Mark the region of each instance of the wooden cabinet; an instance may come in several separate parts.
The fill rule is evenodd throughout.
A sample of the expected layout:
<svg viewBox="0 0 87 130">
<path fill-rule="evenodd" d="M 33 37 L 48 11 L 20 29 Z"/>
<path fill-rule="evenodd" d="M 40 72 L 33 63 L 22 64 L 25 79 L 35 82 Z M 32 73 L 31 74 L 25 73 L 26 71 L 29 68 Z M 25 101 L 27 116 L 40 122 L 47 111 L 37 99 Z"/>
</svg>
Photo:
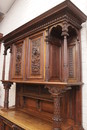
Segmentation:
<svg viewBox="0 0 87 130">
<path fill-rule="evenodd" d="M 29 130 L 52 130 L 50 129 L 57 130 L 83 130 L 82 123 L 82 113 L 81 111 L 82 97 L 81 67 L 81 43 L 80 34 L 81 24 L 86 21 L 87 18 L 71 1 L 67 0 L 64 2 L 34 19 L 7 35 L 2 38 L 1 41 L 4 42 L 4 46 L 5 50 L 4 50 L 3 77 L 2 83 L 3 83 L 5 91 L 4 108 L 7 112 L 9 108 L 9 90 L 11 86 L 15 81 L 16 85 L 16 98 L 15 111 L 19 110 L 18 111 L 22 113 L 27 113 L 27 115 L 32 115 L 35 119 L 34 121 L 28 117 L 27 118 L 30 122 L 26 121 L 25 126 L 27 125 L 29 128 Z M 4 123 L 4 130 L 17 129 L 21 130 L 20 125 L 16 121 L 16 126 L 10 124 L 10 122 L 4 119 L 0 118 L 1 122 L 0 126 L 2 127 Z M 5 77 L 5 61 L 8 49 L 10 49 L 11 57 L 9 71 L 9 78 L 6 82 Z M 34 125 L 37 127 L 32 128 L 30 124 Z M 22 116 L 20 117 L 25 120 Z M 46 125 L 44 123 L 43 120 L 45 121 Z M 47 125 L 50 123 L 52 125 Z M 42 129 L 43 123 L 44 127 Z M 38 120 L 38 123 L 35 121 Z M 17 118 L 13 119 L 17 120 Z"/>
<path fill-rule="evenodd" d="M 5 118 L 4 119 L 1 115 L 0 118 L 0 130 L 25 130 L 11 122 Z"/>
</svg>

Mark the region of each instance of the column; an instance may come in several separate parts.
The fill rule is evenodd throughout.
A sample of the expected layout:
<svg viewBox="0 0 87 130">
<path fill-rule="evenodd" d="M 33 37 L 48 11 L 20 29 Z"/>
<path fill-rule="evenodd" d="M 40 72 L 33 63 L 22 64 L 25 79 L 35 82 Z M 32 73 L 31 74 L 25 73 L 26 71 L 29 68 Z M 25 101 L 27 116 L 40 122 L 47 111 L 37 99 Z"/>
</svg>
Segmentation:
<svg viewBox="0 0 87 130">
<path fill-rule="evenodd" d="M 0 33 L 0 40 L 3 36 L 4 35 Z M 1 52 L 1 42 L 0 44 L 0 54 Z"/>
<path fill-rule="evenodd" d="M 45 80 L 48 81 L 49 81 L 49 45 L 48 41 L 49 33 L 49 29 L 47 29 L 46 32 L 46 61 L 45 74 Z"/>
<path fill-rule="evenodd" d="M 60 105 L 60 100 L 63 92 L 65 92 L 67 88 L 65 87 L 67 86 L 59 85 L 47 85 L 44 87 L 48 88 L 49 91 L 52 95 L 54 102 L 54 109 L 53 122 L 53 130 L 61 130 L 61 121 L 62 123 L 60 108 L 61 110 Z"/>
<path fill-rule="evenodd" d="M 59 95 L 55 95 L 54 97 L 53 95 L 54 103 L 54 111 L 53 124 L 53 130 L 61 130 L 61 120 L 62 122 L 60 111 L 60 100 L 61 96 Z"/>
<path fill-rule="evenodd" d="M 13 83 L 8 81 L 2 81 L 2 82 L 4 86 L 5 91 L 4 102 L 4 109 L 6 109 L 6 111 L 9 107 L 9 90 L 11 86 Z"/>
<path fill-rule="evenodd" d="M 2 80 L 5 80 L 5 69 L 6 59 L 7 51 L 5 47 L 4 50 L 4 55 L 3 53 L 4 56 L 3 67 Z"/>
<path fill-rule="evenodd" d="M 67 34 L 68 31 L 67 22 L 64 22 L 63 25 L 62 31 L 62 35 L 64 38 L 64 49 L 63 62 L 63 70 L 64 74 L 63 72 L 63 78 L 64 82 L 67 82 L 68 78 L 68 57 L 67 44 L 67 40 L 68 32 Z"/>
</svg>

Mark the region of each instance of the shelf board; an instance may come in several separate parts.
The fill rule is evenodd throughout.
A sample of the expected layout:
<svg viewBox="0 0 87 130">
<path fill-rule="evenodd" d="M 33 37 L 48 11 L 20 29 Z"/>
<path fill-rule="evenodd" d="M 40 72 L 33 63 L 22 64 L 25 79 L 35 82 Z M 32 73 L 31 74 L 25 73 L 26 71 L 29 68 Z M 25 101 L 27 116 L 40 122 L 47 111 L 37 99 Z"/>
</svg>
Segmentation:
<svg viewBox="0 0 87 130">
<path fill-rule="evenodd" d="M 26 84 L 32 84 L 45 85 L 54 85 L 58 86 L 56 85 L 60 86 L 58 85 L 63 86 L 74 86 L 83 85 L 83 83 L 81 82 L 67 83 L 69 82 L 56 82 L 58 81 L 53 82 L 47 81 L 49 82 L 45 81 L 30 81 L 16 80 L 0 80 L 3 82 L 17 83 Z"/>
<path fill-rule="evenodd" d="M 14 110 L 4 111 L 0 110 L 0 116 L 1 116 L 15 124 L 26 130 L 51 130 L 52 128 L 52 123 L 42 120 L 33 116 L 32 116 L 20 111 L 12 111 Z"/>
</svg>

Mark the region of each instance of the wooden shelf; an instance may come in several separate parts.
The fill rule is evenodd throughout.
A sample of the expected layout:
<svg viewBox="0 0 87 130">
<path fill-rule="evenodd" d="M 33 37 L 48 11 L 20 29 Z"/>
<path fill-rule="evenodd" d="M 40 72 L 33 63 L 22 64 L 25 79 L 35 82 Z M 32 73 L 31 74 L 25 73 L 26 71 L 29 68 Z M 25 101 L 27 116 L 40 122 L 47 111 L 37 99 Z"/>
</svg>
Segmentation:
<svg viewBox="0 0 87 130">
<path fill-rule="evenodd" d="M 57 81 L 53 82 L 47 81 L 49 82 L 45 81 L 30 81 L 16 80 L 0 80 L 3 82 L 17 83 L 26 84 L 36 84 L 40 85 L 38 84 L 43 85 L 55 85 L 68 86 L 77 86 L 75 85 L 79 86 L 77 85 L 83 85 L 83 83 L 81 82 L 76 82 L 72 83 L 66 82 L 55 82 Z"/>
<path fill-rule="evenodd" d="M 10 121 L 15 124 L 16 124 L 22 128 L 26 130 L 51 130 L 52 128 L 52 123 L 45 121 L 35 117 L 29 115 L 19 111 L 15 111 L 11 110 L 5 111 L 0 110 L 0 116 L 2 116 L 6 119 Z"/>
</svg>

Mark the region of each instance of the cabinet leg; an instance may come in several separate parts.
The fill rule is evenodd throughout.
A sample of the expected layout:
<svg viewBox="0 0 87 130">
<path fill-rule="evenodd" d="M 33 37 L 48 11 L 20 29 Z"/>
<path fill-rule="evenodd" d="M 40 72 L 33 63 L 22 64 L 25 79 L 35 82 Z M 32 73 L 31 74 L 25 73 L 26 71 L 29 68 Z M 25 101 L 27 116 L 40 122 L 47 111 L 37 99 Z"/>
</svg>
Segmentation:
<svg viewBox="0 0 87 130">
<path fill-rule="evenodd" d="M 2 82 L 4 86 L 5 91 L 4 102 L 4 108 L 6 111 L 9 107 L 9 90 L 12 84 L 11 82 L 2 81 Z"/>
<path fill-rule="evenodd" d="M 53 96 L 54 100 L 54 111 L 53 124 L 53 130 L 61 130 L 61 120 L 62 122 L 61 118 L 60 107 L 60 96 L 58 94 L 57 96 Z"/>
</svg>

